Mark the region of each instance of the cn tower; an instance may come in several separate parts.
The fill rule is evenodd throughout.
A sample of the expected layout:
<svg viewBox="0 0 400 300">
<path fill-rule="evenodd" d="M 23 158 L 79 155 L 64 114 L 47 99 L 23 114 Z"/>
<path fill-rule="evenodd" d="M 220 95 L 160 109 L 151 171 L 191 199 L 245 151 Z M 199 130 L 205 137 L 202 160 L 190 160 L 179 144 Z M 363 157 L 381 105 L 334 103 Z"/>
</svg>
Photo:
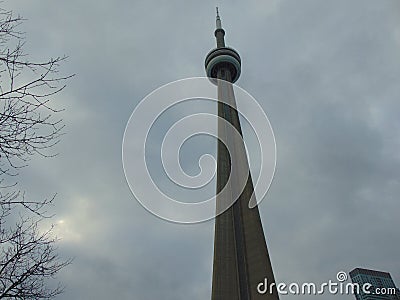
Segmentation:
<svg viewBox="0 0 400 300">
<path fill-rule="evenodd" d="M 215 33 L 217 47 L 209 52 L 205 60 L 205 66 L 208 78 L 218 87 L 218 134 L 219 138 L 217 153 L 217 206 L 232 202 L 237 199 L 229 199 L 229 195 L 234 195 L 235 183 L 240 181 L 238 176 L 246 176 L 247 182 L 237 201 L 225 211 L 217 216 L 215 222 L 214 251 L 212 287 L 212 300 L 246 300 L 250 299 L 279 300 L 277 291 L 274 285 L 275 281 L 261 221 L 257 205 L 253 208 L 249 207 L 250 200 L 255 197 L 251 175 L 249 171 L 247 156 L 244 145 L 234 92 L 232 84 L 238 80 L 241 73 L 241 59 L 237 51 L 225 45 L 224 38 L 225 34 L 217 8 L 216 27 Z M 266 282 L 274 288 L 264 294 L 259 293 L 257 287 L 262 282 Z M 228 121 L 241 135 L 233 135 L 227 126 Z M 233 193 L 220 193 L 227 183 Z M 233 151 L 229 151 L 222 141 L 221 137 L 230 144 Z M 239 171 L 233 174 L 230 172 L 234 164 Z"/>
</svg>

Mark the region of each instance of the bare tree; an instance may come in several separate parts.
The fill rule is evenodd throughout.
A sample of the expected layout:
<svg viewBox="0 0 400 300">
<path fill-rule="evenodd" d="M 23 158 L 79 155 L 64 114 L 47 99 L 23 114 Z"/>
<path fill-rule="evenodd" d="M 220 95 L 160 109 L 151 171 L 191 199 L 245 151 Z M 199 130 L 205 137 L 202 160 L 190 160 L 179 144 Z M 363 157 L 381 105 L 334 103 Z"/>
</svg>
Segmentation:
<svg viewBox="0 0 400 300">
<path fill-rule="evenodd" d="M 55 95 L 65 88 L 65 81 L 72 76 L 65 77 L 58 75 L 59 64 L 64 61 L 65 57 L 52 58 L 43 62 L 32 62 L 23 51 L 24 45 L 24 34 L 19 30 L 19 26 L 23 20 L 20 16 L 14 16 L 13 12 L 0 9 L 0 298 L 11 299 L 50 299 L 61 293 L 63 289 L 61 285 L 48 280 L 54 278 L 57 273 L 71 261 L 64 260 L 58 255 L 56 245 L 57 239 L 52 232 L 53 227 L 43 231 L 40 225 L 43 219 L 51 217 L 47 212 L 47 207 L 53 202 L 54 198 L 39 200 L 28 200 L 24 193 L 18 187 L 17 178 L 19 174 L 27 164 L 30 158 L 36 155 L 47 157 L 53 155 L 50 148 L 59 142 L 63 127 L 62 120 L 55 117 L 59 111 L 51 102 Z"/>
</svg>

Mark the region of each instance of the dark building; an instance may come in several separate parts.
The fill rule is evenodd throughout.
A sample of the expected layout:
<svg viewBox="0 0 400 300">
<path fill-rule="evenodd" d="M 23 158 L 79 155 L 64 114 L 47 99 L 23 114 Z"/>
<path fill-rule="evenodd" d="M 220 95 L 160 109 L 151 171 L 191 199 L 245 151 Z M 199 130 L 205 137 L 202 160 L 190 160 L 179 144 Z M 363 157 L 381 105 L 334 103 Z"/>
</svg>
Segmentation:
<svg viewBox="0 0 400 300">
<path fill-rule="evenodd" d="M 358 268 L 356 268 L 350 272 L 350 277 L 353 283 L 357 283 L 361 288 L 364 284 L 368 284 L 372 285 L 368 289 L 368 293 L 364 293 L 360 287 L 360 293 L 355 295 L 357 300 L 396 300 L 400 299 L 400 294 L 394 283 L 390 273 L 380 271 Z"/>
<path fill-rule="evenodd" d="M 225 46 L 224 36 L 225 32 L 221 25 L 221 21 L 217 11 L 216 28 L 215 33 L 217 48 L 211 51 L 206 57 L 205 64 L 207 75 L 218 88 L 218 114 L 220 118 L 218 122 L 218 134 L 219 138 L 217 153 L 217 212 L 223 206 L 236 200 L 232 196 L 237 188 L 237 183 L 244 179 L 245 186 L 237 201 L 221 214 L 216 217 L 215 224 L 214 251 L 212 289 L 212 300 L 239 300 L 252 299 L 275 300 L 280 299 L 275 288 L 265 294 L 261 294 L 256 290 L 259 283 L 267 279 L 268 285 L 275 282 L 258 208 L 259 207 L 249 208 L 249 202 L 255 200 L 254 190 L 246 153 L 232 84 L 238 80 L 241 70 L 241 59 L 238 53 L 233 49 Z M 233 135 L 231 127 L 226 125 L 228 121 L 241 135 Z M 237 169 L 237 173 L 231 172 L 233 166 Z M 221 139 L 222 137 L 229 146 L 225 146 Z M 221 192 L 227 184 L 227 192 Z M 228 152 L 228 148 L 234 150 Z"/>
</svg>

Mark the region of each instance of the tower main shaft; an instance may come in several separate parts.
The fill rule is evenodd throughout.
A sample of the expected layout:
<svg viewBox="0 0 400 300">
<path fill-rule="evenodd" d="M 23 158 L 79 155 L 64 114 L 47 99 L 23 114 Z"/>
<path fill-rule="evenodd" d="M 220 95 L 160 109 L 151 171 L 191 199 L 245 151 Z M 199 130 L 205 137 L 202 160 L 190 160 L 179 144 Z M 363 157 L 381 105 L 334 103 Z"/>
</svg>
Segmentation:
<svg viewBox="0 0 400 300">
<path fill-rule="evenodd" d="M 225 138 L 231 146 L 229 151 L 222 141 L 218 140 L 217 159 L 217 207 L 232 200 L 228 196 L 237 194 L 233 191 L 237 188 L 236 182 L 240 182 L 239 178 L 247 178 L 247 182 L 237 201 L 225 211 L 216 217 L 215 224 L 214 250 L 212 292 L 212 300 L 275 300 L 279 299 L 276 288 L 261 295 L 257 290 L 257 286 L 267 278 L 268 285 L 275 282 L 259 213 L 258 206 L 250 209 L 249 204 L 251 197 L 254 197 L 254 190 L 246 153 L 232 84 L 239 79 L 241 68 L 241 60 L 239 55 L 234 49 L 226 47 L 224 39 L 225 32 L 222 28 L 218 10 L 217 15 L 215 35 L 217 42 L 217 48 L 213 50 L 207 55 L 205 63 L 208 77 L 218 88 L 218 114 L 220 118 L 218 122 L 218 135 Z M 233 135 L 223 120 L 229 122 L 241 135 Z M 219 193 L 227 184 L 232 193 Z M 236 164 L 239 171 L 231 174 L 232 164 Z M 233 176 L 230 181 L 229 176 Z"/>
</svg>

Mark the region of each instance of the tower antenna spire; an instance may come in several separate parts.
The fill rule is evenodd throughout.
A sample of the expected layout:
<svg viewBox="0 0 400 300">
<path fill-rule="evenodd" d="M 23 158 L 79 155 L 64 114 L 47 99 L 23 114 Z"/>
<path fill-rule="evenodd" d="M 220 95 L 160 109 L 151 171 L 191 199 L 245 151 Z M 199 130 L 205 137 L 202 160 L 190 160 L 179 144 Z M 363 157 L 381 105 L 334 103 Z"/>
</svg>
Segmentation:
<svg viewBox="0 0 400 300">
<path fill-rule="evenodd" d="M 222 29 L 222 26 L 220 17 L 219 13 L 219 9 L 220 8 L 216 7 L 216 29 Z"/>
<path fill-rule="evenodd" d="M 216 7 L 216 28 L 214 34 L 216 38 L 217 42 L 217 48 L 225 47 L 225 43 L 224 38 L 225 32 L 222 27 L 221 19 L 219 13 L 219 9 L 220 8 Z"/>
</svg>

